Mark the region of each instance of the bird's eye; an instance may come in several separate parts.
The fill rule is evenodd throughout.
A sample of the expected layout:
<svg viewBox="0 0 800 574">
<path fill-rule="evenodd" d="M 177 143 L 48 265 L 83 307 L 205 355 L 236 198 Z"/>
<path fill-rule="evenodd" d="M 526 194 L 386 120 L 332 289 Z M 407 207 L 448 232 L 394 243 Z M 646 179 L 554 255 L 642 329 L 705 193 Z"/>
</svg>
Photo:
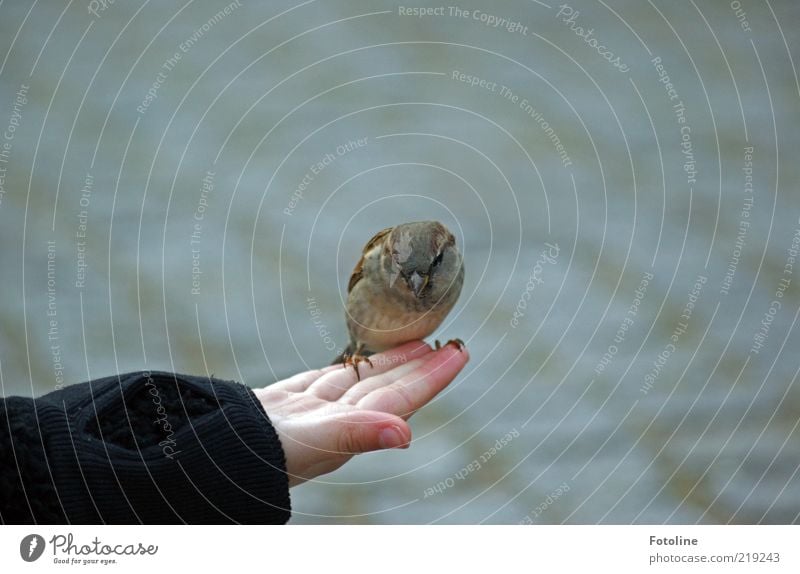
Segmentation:
<svg viewBox="0 0 800 574">
<path fill-rule="evenodd" d="M 433 261 L 432 264 L 433 266 L 437 266 L 442 263 L 443 257 L 443 252 L 440 252 Z"/>
</svg>

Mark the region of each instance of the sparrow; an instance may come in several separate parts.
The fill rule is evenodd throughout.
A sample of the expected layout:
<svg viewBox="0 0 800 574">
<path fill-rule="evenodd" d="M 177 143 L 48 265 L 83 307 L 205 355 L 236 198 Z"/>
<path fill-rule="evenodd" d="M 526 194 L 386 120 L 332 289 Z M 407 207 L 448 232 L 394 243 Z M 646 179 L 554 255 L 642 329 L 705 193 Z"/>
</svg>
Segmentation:
<svg viewBox="0 0 800 574">
<path fill-rule="evenodd" d="M 358 377 L 357 363 L 363 361 L 369 362 L 369 355 L 392 348 L 409 341 L 424 338 L 432 334 L 457 302 L 464 280 L 464 264 L 453 234 L 437 220 L 407 223 L 381 230 L 368 241 L 349 279 L 346 317 L 350 341 L 343 353 L 334 361 L 354 366 Z M 447 343 L 463 347 L 462 340 L 454 339 Z M 442 346 L 436 340 L 436 349 Z"/>
</svg>

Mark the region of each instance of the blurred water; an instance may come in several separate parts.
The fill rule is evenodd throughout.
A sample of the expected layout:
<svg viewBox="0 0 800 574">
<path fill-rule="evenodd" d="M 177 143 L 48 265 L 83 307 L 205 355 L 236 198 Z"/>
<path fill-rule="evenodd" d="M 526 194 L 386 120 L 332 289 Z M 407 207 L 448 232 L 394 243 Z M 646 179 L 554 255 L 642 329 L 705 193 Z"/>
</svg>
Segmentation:
<svg viewBox="0 0 800 574">
<path fill-rule="evenodd" d="M 738 15 L 729 2 L 575 2 L 559 6 L 549 2 L 464 2 L 440 15 L 404 16 L 407 6 L 384 2 L 230 3 L 204 1 L 112 4 L 92 15 L 91 3 L 4 2 L 0 8 L 0 170 L 0 262 L 4 297 L 0 301 L 0 372 L 4 394 L 39 394 L 66 383 L 144 367 L 214 375 L 259 386 L 333 358 L 330 346 L 346 344 L 342 305 L 347 278 L 363 243 L 377 230 L 406 220 L 439 219 L 455 231 L 466 257 L 467 281 L 459 304 L 436 335 L 465 339 L 474 358 L 459 378 L 412 421 L 416 440 L 408 451 L 359 456 L 339 472 L 293 490 L 294 523 L 797 522 L 800 514 L 797 266 L 792 258 L 800 235 L 797 152 L 800 91 L 797 75 L 800 5 L 790 0 L 743 4 Z M 333 156 L 298 198 L 292 194 L 326 153 Z M 322 339 L 307 307 L 313 296 L 330 339 Z M 529 283 L 546 243 L 558 246 L 555 262 L 542 264 Z"/>
</svg>

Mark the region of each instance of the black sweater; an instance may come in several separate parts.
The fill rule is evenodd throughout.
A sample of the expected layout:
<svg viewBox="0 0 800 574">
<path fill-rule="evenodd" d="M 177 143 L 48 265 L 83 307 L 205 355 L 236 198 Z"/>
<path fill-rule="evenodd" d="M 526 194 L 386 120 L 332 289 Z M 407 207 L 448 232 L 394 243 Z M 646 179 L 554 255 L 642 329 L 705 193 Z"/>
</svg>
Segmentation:
<svg viewBox="0 0 800 574">
<path fill-rule="evenodd" d="M 15 397 L 0 399 L 0 523 L 284 523 L 290 518 L 290 502 L 284 454 L 278 437 L 262 406 L 250 389 L 238 383 L 160 372 L 137 372 L 73 385 L 35 399 Z"/>
</svg>

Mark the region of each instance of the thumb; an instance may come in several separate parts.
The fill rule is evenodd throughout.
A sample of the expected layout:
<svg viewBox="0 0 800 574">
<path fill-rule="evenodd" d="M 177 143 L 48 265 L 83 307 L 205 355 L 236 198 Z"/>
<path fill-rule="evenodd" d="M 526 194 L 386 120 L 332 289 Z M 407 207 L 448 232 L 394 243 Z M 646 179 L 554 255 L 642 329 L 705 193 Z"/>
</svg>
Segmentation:
<svg viewBox="0 0 800 574">
<path fill-rule="evenodd" d="M 331 431 L 329 435 L 332 449 L 344 454 L 357 454 L 379 450 L 397 448 L 407 448 L 411 439 L 411 430 L 408 424 L 400 417 L 382 412 L 372 411 L 360 411 L 341 415 L 336 415 L 331 422 Z"/>
</svg>

